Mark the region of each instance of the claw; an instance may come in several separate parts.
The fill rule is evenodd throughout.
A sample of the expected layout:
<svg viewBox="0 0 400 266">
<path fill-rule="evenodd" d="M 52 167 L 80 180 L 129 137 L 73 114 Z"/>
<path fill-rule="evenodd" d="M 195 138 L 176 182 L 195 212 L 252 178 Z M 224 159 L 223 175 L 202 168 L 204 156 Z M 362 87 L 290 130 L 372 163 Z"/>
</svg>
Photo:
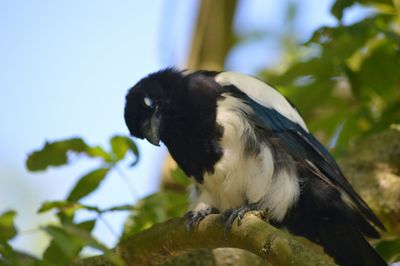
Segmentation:
<svg viewBox="0 0 400 266">
<path fill-rule="evenodd" d="M 253 210 L 257 210 L 258 208 L 258 204 L 256 203 L 252 203 L 240 207 L 236 209 L 230 209 L 224 212 L 223 216 L 226 220 L 224 228 L 224 239 L 226 240 L 235 219 L 238 218 L 238 225 L 240 225 L 243 218 L 246 213 Z"/>
<path fill-rule="evenodd" d="M 205 209 L 201 209 L 198 211 L 190 211 L 186 213 L 184 217 L 187 219 L 186 226 L 185 224 L 186 230 L 187 231 L 191 231 L 197 228 L 197 227 L 201 220 L 202 220 L 207 216 L 210 214 L 215 214 L 220 212 L 215 208 L 210 207 Z"/>
</svg>

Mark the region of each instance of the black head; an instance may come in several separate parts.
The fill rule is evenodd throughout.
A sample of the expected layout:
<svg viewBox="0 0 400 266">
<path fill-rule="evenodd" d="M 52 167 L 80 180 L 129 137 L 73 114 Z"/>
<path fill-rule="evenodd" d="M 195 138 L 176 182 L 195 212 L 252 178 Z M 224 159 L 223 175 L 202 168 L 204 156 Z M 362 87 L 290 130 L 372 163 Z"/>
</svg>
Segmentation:
<svg viewBox="0 0 400 266">
<path fill-rule="evenodd" d="M 162 117 L 163 109 L 168 108 L 170 96 L 174 88 L 182 87 L 180 86 L 183 81 L 184 75 L 179 71 L 168 67 L 167 69 L 151 74 L 141 80 L 129 90 L 126 96 L 126 102 L 124 115 L 126 124 L 131 134 L 136 137 L 143 139 L 144 138 L 154 145 L 159 145 L 160 135 L 163 129 Z"/>
</svg>

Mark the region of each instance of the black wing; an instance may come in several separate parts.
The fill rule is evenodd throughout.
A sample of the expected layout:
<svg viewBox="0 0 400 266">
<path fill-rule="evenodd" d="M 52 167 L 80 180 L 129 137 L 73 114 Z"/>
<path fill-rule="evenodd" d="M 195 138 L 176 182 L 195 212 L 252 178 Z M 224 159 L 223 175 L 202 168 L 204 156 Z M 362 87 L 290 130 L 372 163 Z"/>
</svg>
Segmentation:
<svg viewBox="0 0 400 266">
<path fill-rule="evenodd" d="M 337 164 L 331 155 L 326 149 L 312 134 L 308 132 L 301 126 L 285 117 L 275 110 L 261 105 L 256 102 L 234 86 L 229 86 L 225 88 L 236 97 L 240 98 L 249 105 L 251 106 L 254 113 L 247 115 L 255 124 L 258 129 L 264 130 L 266 138 L 272 136 L 278 140 L 281 147 L 292 156 L 295 161 L 326 183 L 334 187 L 341 193 L 345 193 L 347 197 L 351 200 L 353 206 L 346 205 L 354 209 L 358 212 L 351 218 L 364 234 L 371 237 L 379 237 L 379 234 L 366 220 L 371 222 L 378 227 L 384 230 L 384 226 L 368 206 L 355 191 L 345 177 Z"/>
</svg>

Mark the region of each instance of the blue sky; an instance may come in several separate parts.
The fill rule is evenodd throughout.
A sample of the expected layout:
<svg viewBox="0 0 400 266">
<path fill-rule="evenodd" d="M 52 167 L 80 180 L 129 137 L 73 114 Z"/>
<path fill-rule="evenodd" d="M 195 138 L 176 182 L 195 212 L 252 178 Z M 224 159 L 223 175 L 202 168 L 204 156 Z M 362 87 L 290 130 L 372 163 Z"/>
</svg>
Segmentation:
<svg viewBox="0 0 400 266">
<path fill-rule="evenodd" d="M 37 223 L 46 221 L 51 216 L 38 217 L 35 213 L 41 201 L 61 199 L 68 193 L 76 178 L 95 167 L 97 162 L 86 160 L 76 163 L 72 167 L 52 169 L 46 172 L 32 174 L 25 171 L 24 162 L 29 152 L 42 146 L 45 140 L 56 140 L 74 136 L 81 136 L 91 144 L 105 144 L 111 135 L 118 133 L 128 134 L 123 119 L 124 96 L 128 88 L 144 75 L 171 64 L 180 64 L 185 56 L 188 37 L 196 6 L 196 1 L 172 1 L 179 7 L 168 11 L 181 15 L 169 17 L 165 12 L 164 1 L 126 1 L 114 2 L 97 1 L 0 1 L 0 8 L 0 93 L 0 120 L 3 126 L 0 132 L 0 171 L 1 175 L 0 198 L 0 211 L 11 208 L 20 209 L 17 222 L 22 231 L 33 229 Z M 127 172 L 137 190 L 135 198 L 145 195 L 156 189 L 157 178 L 164 153 L 141 141 L 142 162 L 138 167 Z M 99 193 L 86 201 L 106 207 L 117 203 L 132 202 L 134 198 L 124 182 L 119 177 L 110 176 L 103 185 Z M 30 250 L 32 245 L 38 250 L 43 249 L 44 241 L 36 241 L 37 233 L 26 233 L 14 243 Z M 161 30 L 177 32 L 172 40 L 160 34 Z M 106 242 L 112 243 L 114 238 L 106 230 L 103 235 Z M 165 56 L 166 51 L 172 47 L 176 48 L 174 58 Z M 161 26 L 167 18 L 172 25 Z M 123 220 L 114 216 L 110 220 Z"/>
<path fill-rule="evenodd" d="M 19 209 L 17 224 L 23 235 L 13 242 L 17 247 L 39 254 L 47 244 L 43 239 L 44 235 L 35 230 L 39 224 L 56 221 L 52 215 L 35 215 L 36 211 L 42 201 L 63 199 L 78 178 L 99 163 L 84 159 L 70 166 L 32 174 L 25 171 L 24 162 L 28 153 L 42 146 L 45 140 L 57 140 L 80 135 L 90 144 L 106 145 L 108 138 L 117 133 L 128 134 L 123 119 L 124 96 L 127 90 L 141 78 L 149 73 L 170 65 L 184 66 L 189 44 L 198 1 L 194 0 L 117 1 L 85 0 L 64 1 L 39 0 L 35 1 L 0 1 L 0 119 L 2 126 L 0 132 L 0 212 L 9 209 Z M 98 193 L 88 198 L 85 202 L 105 207 L 117 204 L 130 203 L 156 189 L 165 148 L 159 149 L 144 142 L 138 142 L 142 152 L 142 160 L 137 168 L 124 170 L 136 192 L 131 191 L 120 177 L 112 175 L 103 183 Z M 278 35 L 285 26 L 284 14 L 287 1 L 258 1 L 239 1 L 239 11 L 235 24 L 236 31 L 243 34 L 255 29 L 266 30 Z M 273 65 L 279 62 L 280 50 L 276 39 L 270 38 L 259 42 L 249 42 L 236 47 L 228 58 L 227 68 L 252 73 L 266 65 Z M 328 13 L 331 1 L 303 0 L 299 6 L 299 15 L 296 19 L 296 32 L 300 39 L 305 39 L 314 29 L 322 24 L 333 24 L 334 20 Z M 96 235 L 109 245 L 114 245 L 115 237 L 100 223 L 96 228 Z M 114 214 L 105 217 L 119 233 L 124 218 L 124 214 Z"/>
</svg>

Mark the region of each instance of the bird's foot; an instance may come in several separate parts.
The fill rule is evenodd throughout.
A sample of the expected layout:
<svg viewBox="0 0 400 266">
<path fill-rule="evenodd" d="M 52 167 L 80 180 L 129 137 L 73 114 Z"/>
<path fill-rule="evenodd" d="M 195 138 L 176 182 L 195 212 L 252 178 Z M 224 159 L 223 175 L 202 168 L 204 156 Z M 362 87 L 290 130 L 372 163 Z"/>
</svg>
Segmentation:
<svg viewBox="0 0 400 266">
<path fill-rule="evenodd" d="M 210 214 L 215 214 L 219 213 L 219 210 L 215 208 L 211 207 L 207 207 L 207 208 L 197 210 L 193 210 L 186 213 L 184 217 L 186 218 L 186 229 L 187 231 L 191 231 L 194 230 L 203 219 Z"/>
<path fill-rule="evenodd" d="M 224 238 L 227 239 L 227 237 L 236 218 L 238 219 L 238 225 L 240 225 L 243 218 L 246 213 L 253 210 L 257 210 L 258 208 L 258 204 L 256 203 L 251 203 L 240 207 L 236 209 L 229 209 L 224 212 L 223 215 L 224 220 L 226 219 L 225 225 L 224 228 Z"/>
</svg>

